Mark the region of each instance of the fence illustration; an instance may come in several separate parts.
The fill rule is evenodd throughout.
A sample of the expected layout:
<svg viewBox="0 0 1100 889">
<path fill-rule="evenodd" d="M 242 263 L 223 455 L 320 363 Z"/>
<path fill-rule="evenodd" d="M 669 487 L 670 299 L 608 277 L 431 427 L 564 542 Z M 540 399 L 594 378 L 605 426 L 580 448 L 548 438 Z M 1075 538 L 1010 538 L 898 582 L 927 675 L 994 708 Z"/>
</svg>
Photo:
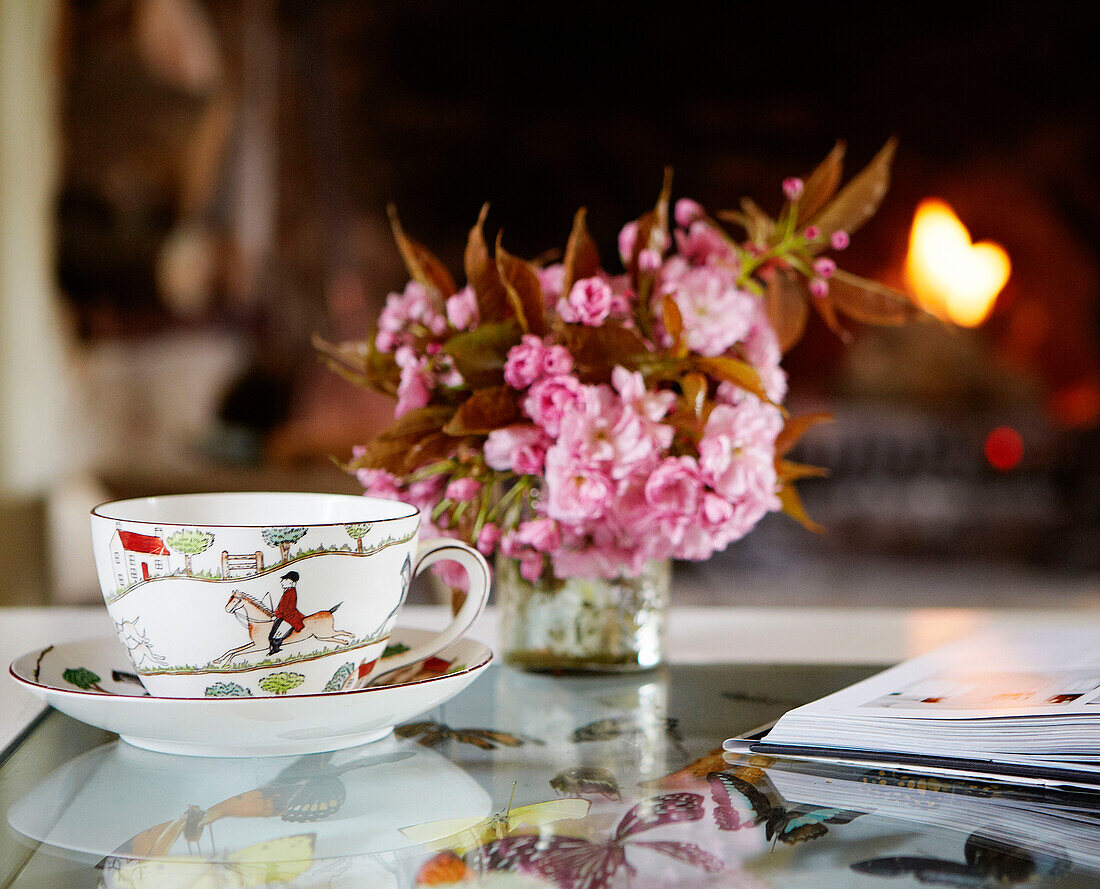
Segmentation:
<svg viewBox="0 0 1100 889">
<path fill-rule="evenodd" d="M 263 553 L 259 551 L 243 554 L 232 554 L 224 550 L 221 555 L 221 574 L 223 578 L 234 576 L 248 575 L 262 571 L 264 567 Z"/>
</svg>

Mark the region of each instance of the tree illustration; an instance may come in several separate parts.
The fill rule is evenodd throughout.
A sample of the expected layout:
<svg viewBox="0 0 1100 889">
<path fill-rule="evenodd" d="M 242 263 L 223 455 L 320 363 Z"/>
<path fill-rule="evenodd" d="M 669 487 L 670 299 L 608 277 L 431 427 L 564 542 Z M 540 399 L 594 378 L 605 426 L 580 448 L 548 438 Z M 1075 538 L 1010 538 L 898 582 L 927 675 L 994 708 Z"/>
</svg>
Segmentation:
<svg viewBox="0 0 1100 889">
<path fill-rule="evenodd" d="M 306 535 L 307 529 L 303 527 L 276 527 L 263 529 L 262 534 L 263 540 L 270 546 L 277 546 L 280 550 L 281 559 L 284 563 L 290 559 L 290 546 Z"/>
<path fill-rule="evenodd" d="M 205 689 L 205 696 L 210 697 L 251 696 L 251 692 L 247 689 L 236 683 L 230 682 L 217 682 Z"/>
<path fill-rule="evenodd" d="M 214 534 L 196 529 L 183 529 L 172 534 L 165 540 L 168 546 L 184 554 L 185 560 L 185 574 L 192 575 L 192 557 L 206 551 L 214 541 Z"/>
<path fill-rule="evenodd" d="M 371 523 L 358 523 L 345 526 L 346 530 L 350 537 L 356 540 L 357 546 L 357 552 L 363 553 L 363 538 L 369 531 L 371 527 Z"/>
<path fill-rule="evenodd" d="M 92 689 L 101 692 L 106 692 L 99 684 L 101 677 L 87 668 L 82 667 L 80 668 L 72 668 L 66 669 L 63 673 L 63 679 L 78 688 L 86 691 Z"/>
<path fill-rule="evenodd" d="M 339 691 L 345 688 L 351 678 L 356 671 L 355 663 L 349 662 L 343 665 L 336 671 L 323 690 L 327 692 Z"/>
<path fill-rule="evenodd" d="M 303 674 L 292 672 L 279 672 L 270 674 L 262 679 L 259 684 L 260 688 L 272 694 L 279 695 L 285 694 L 301 685 L 305 678 Z"/>
</svg>

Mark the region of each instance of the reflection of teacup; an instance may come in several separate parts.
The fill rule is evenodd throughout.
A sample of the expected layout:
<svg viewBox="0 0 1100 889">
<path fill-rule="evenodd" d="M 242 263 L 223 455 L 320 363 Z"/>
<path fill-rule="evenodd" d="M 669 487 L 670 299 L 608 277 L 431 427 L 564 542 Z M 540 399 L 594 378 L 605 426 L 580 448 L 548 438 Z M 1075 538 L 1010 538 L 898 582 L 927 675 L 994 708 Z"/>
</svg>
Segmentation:
<svg viewBox="0 0 1100 889">
<path fill-rule="evenodd" d="M 470 576 L 470 593 L 451 625 L 428 643 L 386 659 L 387 671 L 432 655 L 462 636 L 482 611 L 489 592 L 489 569 L 479 552 L 455 540 L 439 539 L 417 544 L 419 512 L 407 503 L 348 495 L 285 493 L 228 493 L 161 496 L 105 503 L 92 511 L 93 546 L 104 600 L 141 681 L 152 694 L 170 697 L 307 694 L 345 690 L 366 679 L 380 661 L 413 575 L 436 561 L 457 560 Z"/>
<path fill-rule="evenodd" d="M 204 759 L 157 754 L 115 741 L 75 758 L 52 772 L 7 811 L 8 822 L 18 834 L 82 861 L 111 859 L 103 873 L 106 883 L 110 872 L 157 858 L 175 864 L 180 872 L 196 876 L 190 881 L 150 881 L 144 885 L 208 885 L 196 878 L 205 871 L 225 872 L 209 865 L 240 866 L 243 850 L 264 848 L 250 861 L 272 865 L 272 874 L 291 872 L 295 861 L 317 873 L 326 870 L 325 863 L 359 856 L 390 860 L 396 857 L 424 858 L 420 848 L 399 829 L 424 819 L 426 810 L 434 817 L 477 820 L 491 814 L 490 796 L 470 774 L 444 757 L 417 744 L 388 739 L 363 747 L 301 757 Z M 231 881 L 211 881 L 209 885 L 241 885 Z M 307 885 L 328 885 L 317 877 Z M 268 885 L 263 879 L 249 885 Z"/>
</svg>

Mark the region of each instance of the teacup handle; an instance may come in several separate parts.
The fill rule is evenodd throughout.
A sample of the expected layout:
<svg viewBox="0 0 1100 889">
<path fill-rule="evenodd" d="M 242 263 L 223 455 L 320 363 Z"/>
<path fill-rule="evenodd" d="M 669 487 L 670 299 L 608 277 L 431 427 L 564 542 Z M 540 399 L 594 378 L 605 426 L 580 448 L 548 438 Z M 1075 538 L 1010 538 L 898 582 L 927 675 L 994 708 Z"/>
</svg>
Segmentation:
<svg viewBox="0 0 1100 889">
<path fill-rule="evenodd" d="M 487 562 L 479 552 L 463 542 L 449 538 L 438 538 L 422 542 L 419 547 L 413 575 L 417 576 L 436 562 L 451 560 L 457 562 L 465 569 L 469 583 L 469 591 L 464 602 L 448 627 L 429 641 L 400 654 L 389 657 L 379 664 L 379 671 L 374 675 L 367 676 L 361 685 L 369 685 L 382 676 L 433 656 L 464 636 L 485 608 L 490 593 L 491 575 Z"/>
</svg>

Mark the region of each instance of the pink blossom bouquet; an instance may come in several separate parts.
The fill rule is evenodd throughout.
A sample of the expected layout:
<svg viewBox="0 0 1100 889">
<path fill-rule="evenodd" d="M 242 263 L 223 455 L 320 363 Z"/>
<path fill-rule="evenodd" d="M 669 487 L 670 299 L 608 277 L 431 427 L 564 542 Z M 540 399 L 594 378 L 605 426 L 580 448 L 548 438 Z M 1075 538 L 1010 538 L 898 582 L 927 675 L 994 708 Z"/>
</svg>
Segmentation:
<svg viewBox="0 0 1100 889">
<path fill-rule="evenodd" d="M 842 144 L 807 178 L 783 181 L 785 201 L 775 220 L 747 199 L 739 211 L 710 215 L 696 202 L 682 198 L 671 208 L 669 176 L 655 208 L 623 227 L 618 239 L 618 273 L 603 264 L 578 210 L 561 262 L 536 267 L 485 241 L 486 206 L 471 230 L 465 252 L 466 286 L 458 289 L 447 269 L 393 220 L 395 236 L 412 278 L 402 292 L 389 295 L 373 339 L 339 345 L 316 343 L 330 365 L 353 381 L 396 396 L 395 426 L 354 452 L 349 465 L 370 495 L 406 499 L 422 509 L 431 533 L 462 537 L 488 555 L 499 552 L 518 561 L 524 578 L 583 576 L 609 578 L 637 575 L 649 560 L 707 558 L 749 532 L 766 513 L 783 510 L 810 527 L 792 483 L 819 471 L 784 459 L 795 439 L 822 415 L 791 419 L 782 408 L 787 386 L 780 356 L 801 336 L 811 307 L 839 334 L 838 312 L 863 322 L 899 324 L 917 311 L 905 295 L 839 270 L 832 256 L 875 211 L 885 193 L 894 147 L 892 141 L 839 192 Z"/>
</svg>

